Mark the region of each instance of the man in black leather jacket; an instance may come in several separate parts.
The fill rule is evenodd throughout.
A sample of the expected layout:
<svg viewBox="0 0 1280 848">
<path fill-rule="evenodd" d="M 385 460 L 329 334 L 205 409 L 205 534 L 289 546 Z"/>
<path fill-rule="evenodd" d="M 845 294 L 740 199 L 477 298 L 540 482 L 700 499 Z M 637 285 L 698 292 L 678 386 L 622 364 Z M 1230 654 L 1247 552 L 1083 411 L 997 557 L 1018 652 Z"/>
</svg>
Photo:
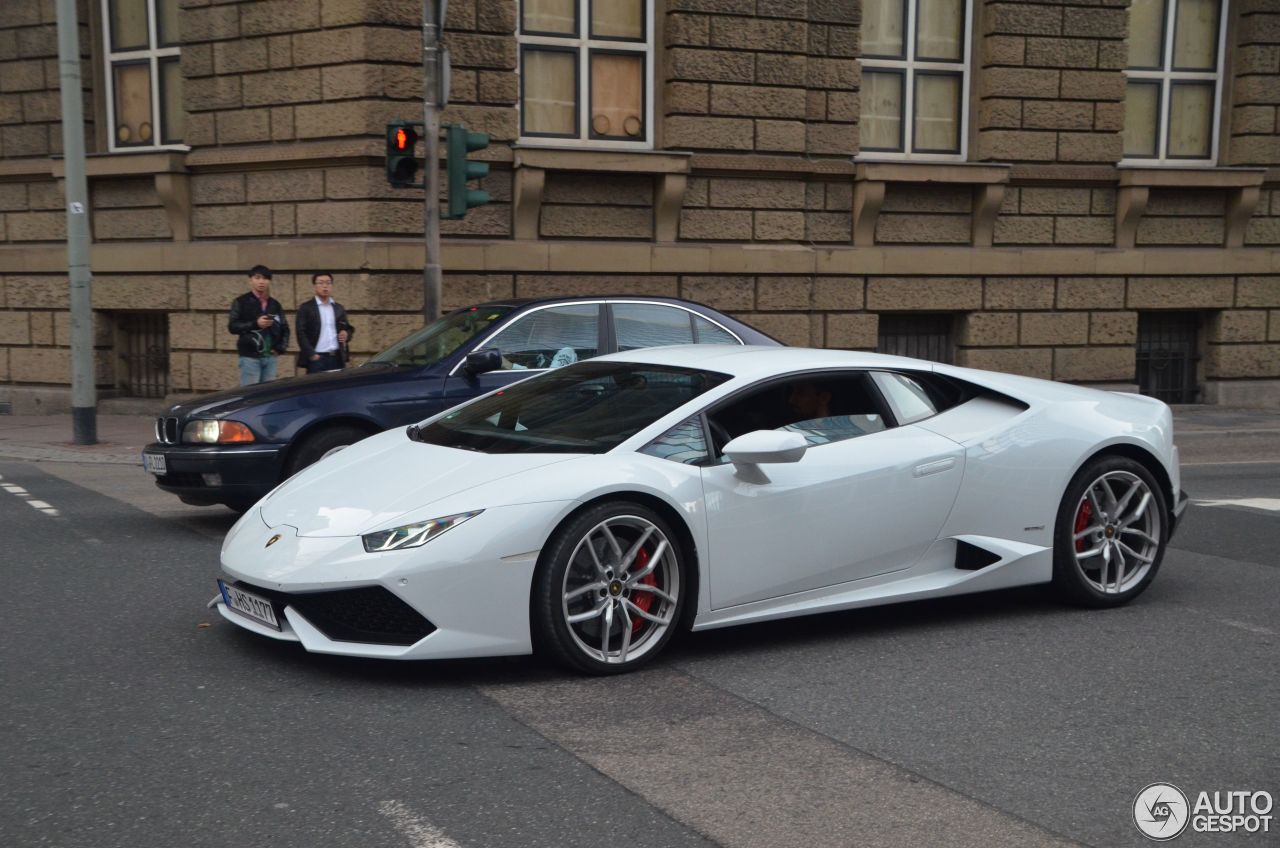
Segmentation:
<svg viewBox="0 0 1280 848">
<path fill-rule="evenodd" d="M 299 305 L 297 312 L 297 338 L 299 350 L 297 366 L 305 369 L 308 374 L 343 369 L 348 361 L 347 343 L 354 331 L 344 308 L 332 298 L 333 276 L 330 272 L 319 272 L 312 275 L 312 281 L 315 297 Z"/>
<path fill-rule="evenodd" d="M 238 337 L 237 349 L 239 356 L 240 385 L 247 385 L 274 380 L 277 374 L 277 355 L 285 352 L 291 334 L 281 303 L 268 294 L 273 273 L 266 266 L 256 265 L 249 272 L 249 291 L 232 301 L 227 330 Z"/>
</svg>

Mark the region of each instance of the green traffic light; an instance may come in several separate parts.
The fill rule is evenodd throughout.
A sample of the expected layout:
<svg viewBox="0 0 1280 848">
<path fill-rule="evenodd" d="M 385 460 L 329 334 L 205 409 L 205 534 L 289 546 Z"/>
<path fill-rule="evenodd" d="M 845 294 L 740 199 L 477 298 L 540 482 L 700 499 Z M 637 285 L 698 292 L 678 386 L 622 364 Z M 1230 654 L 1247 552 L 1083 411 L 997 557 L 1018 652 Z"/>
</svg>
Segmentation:
<svg viewBox="0 0 1280 848">
<path fill-rule="evenodd" d="M 451 124 L 447 126 L 446 155 L 446 167 L 448 186 L 448 213 L 445 217 L 452 219 L 464 218 L 469 209 L 489 203 L 491 199 L 489 193 L 481 190 L 468 189 L 466 184 L 470 181 L 482 179 L 489 174 L 490 169 L 487 163 L 471 161 L 467 159 L 467 153 L 488 148 L 491 139 L 487 134 L 467 131 L 463 125 Z"/>
</svg>

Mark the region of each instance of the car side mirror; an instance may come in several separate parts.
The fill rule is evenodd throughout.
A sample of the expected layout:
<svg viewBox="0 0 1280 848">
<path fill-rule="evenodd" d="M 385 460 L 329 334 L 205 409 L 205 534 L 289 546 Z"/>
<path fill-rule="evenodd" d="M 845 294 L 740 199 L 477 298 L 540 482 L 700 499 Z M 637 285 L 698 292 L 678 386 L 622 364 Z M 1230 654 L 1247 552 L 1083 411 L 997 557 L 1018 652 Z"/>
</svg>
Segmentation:
<svg viewBox="0 0 1280 848">
<path fill-rule="evenodd" d="M 737 466 L 755 465 L 773 463 L 796 463 L 804 456 L 808 445 L 803 435 L 795 432 L 775 430 L 758 430 L 733 438 L 723 449 L 724 454 Z"/>
<path fill-rule="evenodd" d="M 502 356 L 499 350 L 494 347 L 470 352 L 464 360 L 463 371 L 470 376 L 474 376 L 502 369 Z"/>
</svg>

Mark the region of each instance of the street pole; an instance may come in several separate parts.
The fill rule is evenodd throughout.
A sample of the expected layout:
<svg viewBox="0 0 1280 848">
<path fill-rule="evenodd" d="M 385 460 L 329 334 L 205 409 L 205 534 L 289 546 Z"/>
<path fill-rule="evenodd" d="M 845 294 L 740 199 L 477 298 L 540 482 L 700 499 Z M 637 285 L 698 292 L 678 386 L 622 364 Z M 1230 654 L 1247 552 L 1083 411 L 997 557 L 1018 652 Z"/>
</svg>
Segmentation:
<svg viewBox="0 0 1280 848">
<path fill-rule="evenodd" d="M 90 251 L 81 74 L 76 0 L 57 0 L 56 8 L 67 213 L 67 244 L 70 291 L 72 369 L 72 414 L 74 443 L 84 445 L 96 444 L 96 405 L 92 319 Z"/>
<path fill-rule="evenodd" d="M 440 317 L 442 289 L 442 268 L 440 260 L 440 184 L 439 151 L 441 80 L 441 59 L 440 34 L 447 0 L 424 0 L 423 42 L 424 46 L 424 111 L 425 257 L 423 287 L 423 315 L 426 324 Z"/>
</svg>

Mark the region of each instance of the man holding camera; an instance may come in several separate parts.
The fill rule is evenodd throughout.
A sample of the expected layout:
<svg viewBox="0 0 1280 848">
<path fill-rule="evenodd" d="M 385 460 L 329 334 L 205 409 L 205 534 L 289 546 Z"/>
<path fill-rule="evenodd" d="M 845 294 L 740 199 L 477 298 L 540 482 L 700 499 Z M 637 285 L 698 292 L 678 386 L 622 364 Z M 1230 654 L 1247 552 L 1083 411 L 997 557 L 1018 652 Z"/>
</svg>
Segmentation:
<svg viewBox="0 0 1280 848">
<path fill-rule="evenodd" d="M 274 380 L 277 374 L 277 355 L 285 352 L 289 341 L 290 329 L 281 304 L 268 294 L 273 273 L 265 265 L 255 265 L 249 272 L 249 291 L 232 301 L 228 323 L 229 332 L 238 336 L 237 350 L 239 357 L 240 385 L 249 385 Z"/>
<path fill-rule="evenodd" d="M 348 359 L 347 343 L 354 330 L 342 305 L 333 300 L 333 274 L 328 272 L 319 272 L 312 275 L 314 298 L 299 305 L 297 315 L 298 340 L 299 350 L 297 366 L 305 369 L 308 374 L 344 369 Z"/>
</svg>

